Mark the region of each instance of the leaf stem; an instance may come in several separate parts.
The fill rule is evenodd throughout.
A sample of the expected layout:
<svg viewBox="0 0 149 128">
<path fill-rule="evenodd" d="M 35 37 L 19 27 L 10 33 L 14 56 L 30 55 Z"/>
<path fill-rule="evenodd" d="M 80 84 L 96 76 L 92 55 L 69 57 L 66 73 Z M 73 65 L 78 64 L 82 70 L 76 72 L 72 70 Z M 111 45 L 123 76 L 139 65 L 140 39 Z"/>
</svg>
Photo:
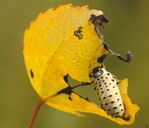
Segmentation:
<svg viewBox="0 0 149 128">
<path fill-rule="evenodd" d="M 40 109 L 44 102 L 44 101 L 40 99 L 40 100 L 37 105 L 32 115 L 31 119 L 28 124 L 27 128 L 33 128 L 33 126 L 38 115 Z"/>
</svg>

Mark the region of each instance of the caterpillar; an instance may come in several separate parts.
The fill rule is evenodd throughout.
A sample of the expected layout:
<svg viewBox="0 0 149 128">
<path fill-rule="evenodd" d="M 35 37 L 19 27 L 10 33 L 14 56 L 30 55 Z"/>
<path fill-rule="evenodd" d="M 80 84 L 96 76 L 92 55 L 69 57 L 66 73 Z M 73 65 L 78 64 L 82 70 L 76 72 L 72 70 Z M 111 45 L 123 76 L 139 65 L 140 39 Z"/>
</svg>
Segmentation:
<svg viewBox="0 0 149 128">
<path fill-rule="evenodd" d="M 100 104 L 102 109 L 106 111 L 107 114 L 112 116 L 113 117 L 123 117 L 125 110 L 122 98 L 121 99 L 121 95 L 118 87 L 117 80 L 111 73 L 102 68 L 98 67 L 97 67 L 93 70 L 92 74 L 93 80 L 95 86 L 95 90 L 96 90 L 99 96 Z"/>
</svg>

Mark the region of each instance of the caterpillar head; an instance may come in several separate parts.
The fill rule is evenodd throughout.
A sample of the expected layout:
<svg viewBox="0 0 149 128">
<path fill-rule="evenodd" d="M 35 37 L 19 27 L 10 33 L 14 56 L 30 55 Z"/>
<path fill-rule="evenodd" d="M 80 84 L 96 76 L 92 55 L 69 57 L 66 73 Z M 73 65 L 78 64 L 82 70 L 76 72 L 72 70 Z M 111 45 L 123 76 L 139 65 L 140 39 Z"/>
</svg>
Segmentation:
<svg viewBox="0 0 149 128">
<path fill-rule="evenodd" d="M 96 78 L 102 75 L 106 70 L 100 67 L 95 67 L 90 75 L 90 77 L 92 77 Z"/>
</svg>

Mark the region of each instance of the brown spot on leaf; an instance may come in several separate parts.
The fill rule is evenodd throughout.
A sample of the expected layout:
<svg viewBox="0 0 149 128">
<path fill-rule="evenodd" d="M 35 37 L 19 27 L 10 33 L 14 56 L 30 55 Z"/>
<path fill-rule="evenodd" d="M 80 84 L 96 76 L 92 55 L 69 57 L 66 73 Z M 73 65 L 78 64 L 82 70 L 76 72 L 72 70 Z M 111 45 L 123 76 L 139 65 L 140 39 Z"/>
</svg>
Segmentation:
<svg viewBox="0 0 149 128">
<path fill-rule="evenodd" d="M 130 120 L 130 116 L 126 116 L 128 117 L 122 117 L 123 120 L 128 121 Z"/>
<path fill-rule="evenodd" d="M 74 35 L 78 37 L 78 39 L 82 39 L 83 37 L 82 31 L 82 27 L 81 26 L 79 27 L 78 28 L 75 32 L 74 30 Z"/>
<path fill-rule="evenodd" d="M 30 75 L 33 79 L 34 76 L 34 74 L 31 68 L 30 71 Z"/>
<path fill-rule="evenodd" d="M 71 97 L 67 97 L 70 98 L 68 99 L 72 101 L 72 98 Z"/>
</svg>

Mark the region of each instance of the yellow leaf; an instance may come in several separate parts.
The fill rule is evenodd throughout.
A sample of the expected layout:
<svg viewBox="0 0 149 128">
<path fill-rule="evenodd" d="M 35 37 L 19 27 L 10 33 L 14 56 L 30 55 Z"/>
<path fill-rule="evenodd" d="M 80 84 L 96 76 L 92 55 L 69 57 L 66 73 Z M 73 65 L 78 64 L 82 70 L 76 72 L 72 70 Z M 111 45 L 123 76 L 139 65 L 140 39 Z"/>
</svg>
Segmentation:
<svg viewBox="0 0 149 128">
<path fill-rule="evenodd" d="M 43 13 L 41 13 L 35 21 L 31 23 L 30 27 L 25 31 L 24 40 L 24 58 L 28 75 L 33 87 L 39 95 L 45 102 L 47 104 L 58 109 L 71 113 L 79 115 L 81 114 L 78 112 L 86 112 L 96 114 L 102 116 L 111 120 L 119 124 L 125 124 L 127 125 L 133 123 L 135 114 L 138 110 L 137 106 L 133 105 L 127 95 L 122 90 L 128 89 L 124 87 L 128 84 L 125 82 L 121 82 L 120 88 L 125 88 L 121 90 L 123 101 L 126 106 L 126 116 L 130 116 L 130 119 L 127 121 L 123 119 L 119 118 L 113 118 L 105 113 L 106 112 L 93 103 L 84 99 L 74 92 L 68 93 L 57 93 L 70 86 L 65 82 L 64 78 L 67 74 L 77 81 L 82 82 L 90 82 L 89 74 L 94 67 L 101 64 L 96 63 L 97 58 L 105 54 L 108 54 L 108 52 L 103 46 L 101 41 L 95 32 L 94 25 L 89 21 L 91 14 L 98 15 L 102 15 L 103 13 L 94 9 L 90 9 L 86 6 L 77 7 L 70 4 L 67 5 L 62 5 L 55 9 L 50 9 Z M 82 37 L 81 39 L 73 33 L 80 27 L 82 27 L 82 31 L 81 33 Z"/>
</svg>

